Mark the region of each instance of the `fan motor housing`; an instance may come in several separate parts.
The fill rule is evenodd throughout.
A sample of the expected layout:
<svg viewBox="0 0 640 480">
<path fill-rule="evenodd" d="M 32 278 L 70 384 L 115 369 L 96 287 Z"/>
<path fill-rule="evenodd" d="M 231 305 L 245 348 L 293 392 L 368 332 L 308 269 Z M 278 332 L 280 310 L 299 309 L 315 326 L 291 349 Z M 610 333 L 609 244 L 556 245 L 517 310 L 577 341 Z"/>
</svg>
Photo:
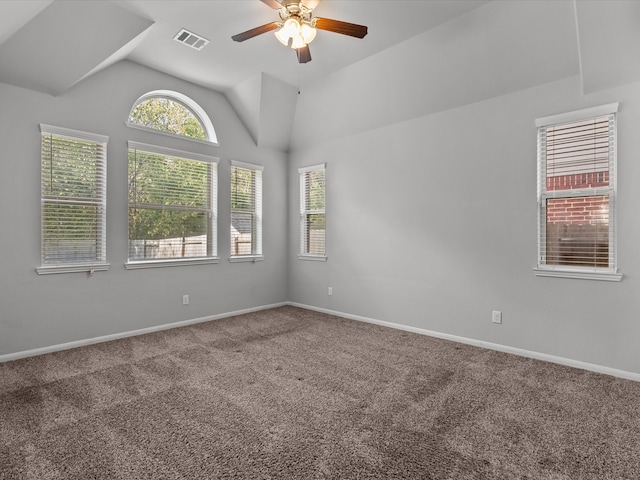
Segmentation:
<svg viewBox="0 0 640 480">
<path fill-rule="evenodd" d="M 312 10 L 307 7 L 300 2 L 293 0 L 288 0 L 290 1 L 283 0 L 282 4 L 283 6 L 280 12 L 280 16 L 282 20 L 286 20 L 289 18 L 295 18 L 309 22 L 311 21 L 312 14 Z"/>
</svg>

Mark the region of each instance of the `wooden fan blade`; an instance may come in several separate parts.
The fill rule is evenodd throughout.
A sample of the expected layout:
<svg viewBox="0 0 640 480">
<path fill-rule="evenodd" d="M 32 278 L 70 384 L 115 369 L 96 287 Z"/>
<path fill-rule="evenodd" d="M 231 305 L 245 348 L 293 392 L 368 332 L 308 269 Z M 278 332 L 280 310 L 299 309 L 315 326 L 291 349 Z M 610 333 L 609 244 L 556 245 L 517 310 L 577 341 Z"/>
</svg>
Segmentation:
<svg viewBox="0 0 640 480">
<path fill-rule="evenodd" d="M 311 57 L 310 50 L 308 45 L 304 45 L 306 46 L 296 49 L 296 51 L 299 64 L 300 63 L 306 63 L 310 62 L 312 58 Z"/>
<path fill-rule="evenodd" d="M 358 38 L 362 38 L 367 35 L 368 29 L 366 26 L 335 20 L 323 18 L 316 18 L 315 28 L 333 32 Z"/>
<path fill-rule="evenodd" d="M 282 4 L 276 0 L 261 0 L 263 3 L 272 8 L 278 10 L 281 8 L 282 8 Z"/>
<path fill-rule="evenodd" d="M 272 22 L 252 29 L 235 35 L 231 37 L 234 41 L 241 42 L 270 31 L 276 30 L 279 26 L 276 22 Z"/>
</svg>

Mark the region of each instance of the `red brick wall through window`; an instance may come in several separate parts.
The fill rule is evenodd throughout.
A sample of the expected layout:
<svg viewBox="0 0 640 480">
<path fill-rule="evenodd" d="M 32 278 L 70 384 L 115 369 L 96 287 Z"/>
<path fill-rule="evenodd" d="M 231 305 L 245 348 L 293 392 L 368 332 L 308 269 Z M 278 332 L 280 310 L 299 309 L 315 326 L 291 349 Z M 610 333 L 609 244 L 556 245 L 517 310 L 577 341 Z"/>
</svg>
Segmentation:
<svg viewBox="0 0 640 480">
<path fill-rule="evenodd" d="M 605 195 L 597 196 L 582 196 L 547 199 L 546 251 L 547 264 L 608 267 L 609 205 L 609 198 Z M 608 171 L 553 177 L 547 177 L 547 191 L 574 189 L 582 189 L 607 186 L 609 181 Z"/>
</svg>

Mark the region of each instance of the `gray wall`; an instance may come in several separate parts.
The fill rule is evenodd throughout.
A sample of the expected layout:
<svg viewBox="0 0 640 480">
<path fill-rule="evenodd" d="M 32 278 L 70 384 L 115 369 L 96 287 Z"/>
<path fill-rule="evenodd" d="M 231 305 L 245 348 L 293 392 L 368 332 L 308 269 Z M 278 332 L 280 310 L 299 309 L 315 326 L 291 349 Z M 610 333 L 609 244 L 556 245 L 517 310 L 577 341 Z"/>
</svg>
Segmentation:
<svg viewBox="0 0 640 480">
<path fill-rule="evenodd" d="M 629 84 L 584 95 L 577 46 L 573 2 L 494 2 L 303 88 L 297 106 L 290 154 L 257 147 L 223 95 L 127 62 L 118 63 L 56 97 L 0 84 L 0 355 L 288 301 L 639 373 L 639 318 L 640 224 L 636 219 L 636 205 L 640 205 L 639 166 L 640 84 Z M 219 157 L 219 264 L 126 271 L 127 233 L 126 140 L 134 140 L 181 149 L 193 148 L 182 142 L 125 127 L 129 107 L 140 95 L 154 89 L 173 89 L 192 97 L 212 116 L 221 147 L 196 146 L 198 152 Z M 536 261 L 536 117 L 619 101 L 618 262 L 624 277 L 621 283 L 534 277 L 532 269 Z M 40 217 L 40 122 L 111 136 L 108 153 L 108 257 L 112 269 L 89 278 L 84 274 L 38 276 Z M 264 164 L 264 263 L 229 264 L 229 160 Z M 327 162 L 328 262 L 298 261 L 298 167 Z M 481 27 L 507 29 L 511 39 L 523 31 L 538 35 L 534 14 L 553 22 L 563 41 L 545 35 L 540 41 L 552 43 L 537 57 L 527 41 L 513 49 L 508 42 L 487 43 Z M 491 324 L 491 310 L 503 310 L 503 325 Z M 504 63 L 486 62 L 486 53 L 497 49 Z M 191 305 L 183 306 L 181 300 L 184 293 L 191 295 Z M 556 42 L 567 55 L 557 55 Z"/>
<path fill-rule="evenodd" d="M 640 224 L 637 219 L 640 140 L 640 84 L 634 84 L 583 96 L 579 76 L 570 78 L 445 111 L 387 125 L 389 111 L 378 107 L 378 102 L 354 99 L 347 109 L 369 119 L 380 119 L 381 127 L 362 132 L 348 126 L 337 134 L 318 125 L 312 136 L 307 130 L 307 146 L 291 153 L 289 185 L 292 200 L 298 195 L 297 168 L 327 162 L 327 263 L 301 261 L 290 251 L 289 300 L 315 307 L 434 331 L 633 372 L 640 373 L 638 342 L 640 335 L 640 253 Z M 536 118 L 612 102 L 620 102 L 618 145 L 618 201 L 619 267 L 625 276 L 621 283 L 536 277 L 532 271 L 536 261 Z M 328 80 L 304 92 L 306 113 L 331 102 Z M 298 207 L 291 201 L 289 234 L 292 251 L 298 245 Z M 503 325 L 491 324 L 491 310 L 503 311 Z M 332 115 L 339 118 L 342 110 L 336 105 Z M 333 296 L 327 296 L 327 286 L 333 286 Z"/>
<path fill-rule="evenodd" d="M 257 148 L 224 96 L 128 62 L 121 62 L 82 82 L 60 96 L 54 97 L 0 83 L 0 216 L 2 223 L 0 254 L 0 355 L 225 313 L 287 301 L 287 281 L 286 190 L 286 154 L 274 150 Z M 218 223 L 220 264 L 148 269 L 128 271 L 123 268 L 127 256 L 127 139 L 185 150 L 194 149 L 200 153 L 219 157 Z M 111 264 L 110 270 L 90 277 L 83 273 L 38 276 L 34 270 L 40 260 L 40 122 L 109 136 L 108 155 L 107 259 Z M 212 147 L 128 128 L 124 125 L 131 106 L 140 95 L 156 89 L 176 90 L 190 97 L 202 106 L 212 119 L 220 146 Z M 229 180 L 231 159 L 264 165 L 264 263 L 229 263 Z M 190 305 L 182 306 L 182 294 L 190 294 Z"/>
</svg>

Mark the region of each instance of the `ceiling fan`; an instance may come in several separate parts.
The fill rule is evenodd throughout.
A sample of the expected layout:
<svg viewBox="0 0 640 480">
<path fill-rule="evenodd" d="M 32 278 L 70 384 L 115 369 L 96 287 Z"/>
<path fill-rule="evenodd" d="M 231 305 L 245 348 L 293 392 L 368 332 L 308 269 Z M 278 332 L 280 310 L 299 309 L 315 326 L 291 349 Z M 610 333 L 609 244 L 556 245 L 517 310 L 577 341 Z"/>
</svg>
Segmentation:
<svg viewBox="0 0 640 480">
<path fill-rule="evenodd" d="M 306 6 L 303 1 L 293 0 L 260 0 L 265 4 L 278 11 L 281 21 L 272 22 L 232 36 L 233 41 L 241 42 L 262 34 L 275 30 L 275 35 L 282 44 L 296 50 L 298 63 L 306 63 L 312 60 L 308 44 L 316 37 L 316 29 L 329 31 L 362 39 L 369 32 L 366 26 L 330 19 L 313 17 L 313 7 Z M 315 7 L 321 0 L 314 0 Z"/>
</svg>

